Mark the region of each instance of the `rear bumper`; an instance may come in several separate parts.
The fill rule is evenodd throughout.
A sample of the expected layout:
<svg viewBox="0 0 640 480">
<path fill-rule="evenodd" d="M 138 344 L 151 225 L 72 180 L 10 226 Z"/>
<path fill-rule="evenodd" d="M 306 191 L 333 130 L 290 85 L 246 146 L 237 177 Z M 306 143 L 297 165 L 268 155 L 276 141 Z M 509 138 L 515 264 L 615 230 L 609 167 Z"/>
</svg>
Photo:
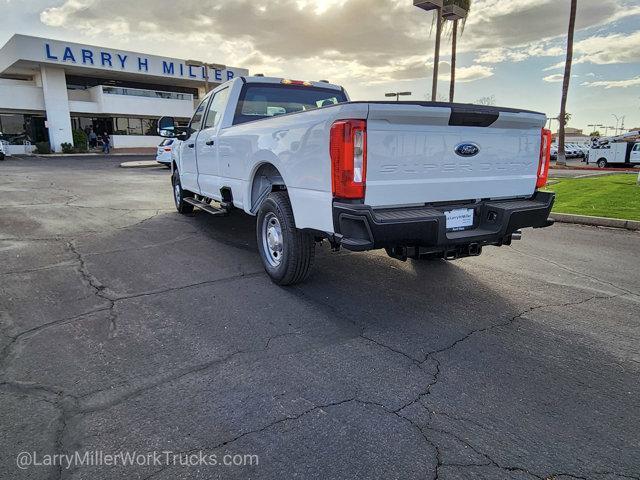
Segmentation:
<svg viewBox="0 0 640 480">
<path fill-rule="evenodd" d="M 485 201 L 472 204 L 399 208 L 375 209 L 369 206 L 334 202 L 333 207 L 334 230 L 342 246 L 348 250 L 361 251 L 383 248 L 408 247 L 426 247 L 428 252 L 443 252 L 472 244 L 478 247 L 486 245 L 501 245 L 510 242 L 512 234 L 520 229 L 529 227 L 540 228 L 550 226 L 553 222 L 548 219 L 555 197 L 553 193 L 537 192 L 529 199 Z M 445 212 L 457 208 L 473 208 L 475 223 L 472 228 L 461 231 L 447 231 Z"/>
</svg>

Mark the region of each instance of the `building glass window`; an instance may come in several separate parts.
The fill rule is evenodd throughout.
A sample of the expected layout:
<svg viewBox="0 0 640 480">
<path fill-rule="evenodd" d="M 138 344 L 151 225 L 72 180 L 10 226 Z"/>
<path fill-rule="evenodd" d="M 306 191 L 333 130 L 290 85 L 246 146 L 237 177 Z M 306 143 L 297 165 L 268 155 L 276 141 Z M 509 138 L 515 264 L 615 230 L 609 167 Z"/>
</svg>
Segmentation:
<svg viewBox="0 0 640 480">
<path fill-rule="evenodd" d="M 142 119 L 144 136 L 145 135 L 157 135 L 157 119 Z"/>
<path fill-rule="evenodd" d="M 138 118 L 129 118 L 128 121 L 129 124 L 128 129 L 128 134 L 131 135 L 143 135 L 143 132 L 142 119 Z"/>
<path fill-rule="evenodd" d="M 23 144 L 27 142 L 33 143 L 47 140 L 47 133 L 44 124 L 45 118 L 27 114 L 0 113 L 0 139 L 5 140 L 13 144 Z"/>
<path fill-rule="evenodd" d="M 114 134 L 119 135 L 127 135 L 128 133 L 128 118 L 124 117 L 116 117 L 114 120 Z"/>
</svg>

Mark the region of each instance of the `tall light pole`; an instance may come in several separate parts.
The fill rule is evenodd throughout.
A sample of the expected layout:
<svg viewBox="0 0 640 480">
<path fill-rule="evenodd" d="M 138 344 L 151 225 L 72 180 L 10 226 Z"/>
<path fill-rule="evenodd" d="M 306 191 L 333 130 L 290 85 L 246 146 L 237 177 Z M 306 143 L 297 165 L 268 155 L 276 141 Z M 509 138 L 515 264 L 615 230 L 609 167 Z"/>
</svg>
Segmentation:
<svg viewBox="0 0 640 480">
<path fill-rule="evenodd" d="M 612 115 L 616 120 L 615 135 L 619 134 L 618 133 L 618 127 L 620 119 L 617 115 L 613 114 Z"/>
<path fill-rule="evenodd" d="M 592 132 L 593 131 L 596 131 L 597 128 L 602 128 L 605 126 L 602 124 L 590 124 L 586 126 L 593 128 Z"/>
<path fill-rule="evenodd" d="M 208 63 L 196 60 L 188 60 L 184 63 L 189 67 L 198 67 L 203 68 L 203 74 L 205 82 L 205 96 L 209 91 L 209 69 L 212 69 L 222 71 L 227 68 L 225 65 L 212 63 Z"/>
<path fill-rule="evenodd" d="M 443 20 L 442 19 L 443 0 L 414 0 L 414 6 L 426 11 L 436 10 L 436 39 L 435 46 L 432 91 L 432 101 L 436 101 L 437 96 L 437 92 L 439 68 L 440 46 Z"/>
<path fill-rule="evenodd" d="M 399 97 L 402 96 L 408 96 L 412 95 L 412 92 L 388 92 L 390 93 L 385 93 L 385 97 L 395 97 L 397 102 L 398 100 L 399 102 Z"/>
</svg>

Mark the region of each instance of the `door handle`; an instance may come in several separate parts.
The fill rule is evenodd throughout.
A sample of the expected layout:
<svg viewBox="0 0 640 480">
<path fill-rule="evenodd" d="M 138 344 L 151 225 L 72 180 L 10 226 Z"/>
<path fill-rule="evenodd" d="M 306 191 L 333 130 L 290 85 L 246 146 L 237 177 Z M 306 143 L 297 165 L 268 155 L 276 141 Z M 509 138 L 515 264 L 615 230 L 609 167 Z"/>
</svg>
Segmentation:
<svg viewBox="0 0 640 480">
<path fill-rule="evenodd" d="M 190 148 L 194 148 L 195 144 L 193 143 L 186 145 Z"/>
<path fill-rule="evenodd" d="M 215 140 L 210 140 L 204 143 L 208 146 L 213 146 L 215 142 L 213 141 Z"/>
</svg>

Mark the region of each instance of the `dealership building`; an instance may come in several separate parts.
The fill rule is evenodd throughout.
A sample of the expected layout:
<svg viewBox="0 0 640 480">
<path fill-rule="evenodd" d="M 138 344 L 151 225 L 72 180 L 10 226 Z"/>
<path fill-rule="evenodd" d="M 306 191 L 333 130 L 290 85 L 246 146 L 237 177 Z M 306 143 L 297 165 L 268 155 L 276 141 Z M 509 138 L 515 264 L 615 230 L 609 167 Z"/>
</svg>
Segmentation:
<svg viewBox="0 0 640 480">
<path fill-rule="evenodd" d="M 73 143 L 73 130 L 94 131 L 101 136 L 105 131 L 110 135 L 113 148 L 151 147 L 160 143 L 155 131 L 155 123 L 158 117 L 166 115 L 185 121 L 191 116 L 195 103 L 204 95 L 206 87 L 212 88 L 234 77 L 248 74 L 247 69 L 218 66 L 207 67 L 182 59 L 163 57 L 128 51 L 15 34 L 0 50 L 0 138 L 9 141 L 14 152 L 29 150 L 37 142 L 49 142 L 53 150 L 60 151 L 62 143 Z"/>
</svg>

